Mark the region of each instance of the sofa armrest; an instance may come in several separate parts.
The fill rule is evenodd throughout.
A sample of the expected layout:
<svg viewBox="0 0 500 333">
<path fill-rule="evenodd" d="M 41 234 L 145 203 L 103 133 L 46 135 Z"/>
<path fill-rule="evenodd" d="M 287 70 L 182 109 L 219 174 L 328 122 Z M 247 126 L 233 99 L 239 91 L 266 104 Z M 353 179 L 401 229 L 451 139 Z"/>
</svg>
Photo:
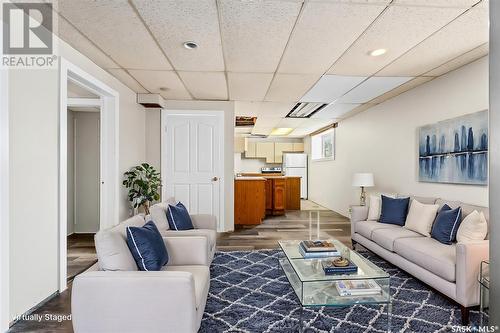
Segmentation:
<svg viewBox="0 0 500 333">
<path fill-rule="evenodd" d="M 481 261 L 489 259 L 489 240 L 484 240 L 482 241 L 463 243 L 458 243 L 456 246 L 456 293 L 458 303 L 466 307 L 477 305 L 479 304 L 479 283 L 478 281 Z"/>
<path fill-rule="evenodd" d="M 366 221 L 368 216 L 368 207 L 366 206 L 360 206 L 354 205 L 350 207 L 351 236 L 351 239 L 354 235 L 355 231 L 355 226 L 356 222 L 362 221 Z"/>
<path fill-rule="evenodd" d="M 194 215 L 190 215 L 192 221 L 195 228 L 196 229 L 206 229 L 217 230 L 217 220 L 216 216 L 208 214 L 192 214 Z"/>
<path fill-rule="evenodd" d="M 208 257 L 209 259 L 208 250 L 208 241 L 206 237 L 202 236 L 186 236 L 180 237 L 175 236 L 171 237 L 162 237 L 166 246 L 169 257 L 168 265 L 202 265 L 209 266 Z"/>
<path fill-rule="evenodd" d="M 197 324 L 195 290 L 193 275 L 189 272 L 171 271 L 157 271 L 153 272 L 135 271 L 91 271 L 78 275 L 73 282 L 71 300 L 72 322 L 75 333 L 124 332 L 196 332 Z"/>
</svg>

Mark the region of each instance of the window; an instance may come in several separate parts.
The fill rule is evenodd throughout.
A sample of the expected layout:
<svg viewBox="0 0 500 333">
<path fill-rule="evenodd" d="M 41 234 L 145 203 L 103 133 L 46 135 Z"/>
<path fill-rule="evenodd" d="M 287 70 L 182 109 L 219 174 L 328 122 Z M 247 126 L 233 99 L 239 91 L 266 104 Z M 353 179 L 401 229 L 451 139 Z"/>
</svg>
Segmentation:
<svg viewBox="0 0 500 333">
<path fill-rule="evenodd" d="M 335 130 L 336 129 L 332 128 L 328 130 L 312 136 L 311 141 L 311 151 L 312 157 L 311 155 L 312 160 L 327 160 L 334 159 L 334 138 Z"/>
</svg>

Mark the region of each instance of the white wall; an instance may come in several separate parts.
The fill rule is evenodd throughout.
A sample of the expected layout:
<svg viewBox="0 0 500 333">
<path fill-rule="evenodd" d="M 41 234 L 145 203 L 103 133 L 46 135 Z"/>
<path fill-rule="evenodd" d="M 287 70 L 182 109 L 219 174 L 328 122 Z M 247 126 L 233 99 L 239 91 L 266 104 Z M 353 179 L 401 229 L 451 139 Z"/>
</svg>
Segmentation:
<svg viewBox="0 0 500 333">
<path fill-rule="evenodd" d="M 60 85 L 58 71 L 54 70 L 11 70 L 9 78 L 10 151 L 10 230 L 9 261 L 10 295 L 9 300 L 11 321 L 16 315 L 22 314 L 58 290 L 58 141 L 59 89 Z M 145 113 L 143 108 L 136 103 L 136 94 L 97 65 L 65 43 L 60 40 L 59 49 L 61 56 L 108 85 L 120 94 L 119 105 L 119 168 L 121 173 L 145 160 Z M 126 191 L 119 182 L 121 196 L 119 204 L 120 219 L 125 219 L 129 213 Z"/>
<path fill-rule="evenodd" d="M 245 158 L 243 153 L 234 153 L 235 163 L 234 170 L 237 174 L 239 172 L 260 173 L 262 167 L 272 167 L 281 166 L 281 164 L 276 164 L 266 163 L 265 158 Z"/>
<path fill-rule="evenodd" d="M 224 112 L 224 136 L 225 140 L 224 151 L 225 158 L 224 165 L 225 170 L 224 175 L 225 209 L 224 231 L 229 231 L 234 230 L 234 133 L 234 102 L 205 101 L 166 101 L 166 109 L 173 110 L 214 110 Z M 146 134 L 147 162 L 154 166 L 161 171 L 160 165 L 161 161 L 161 110 L 147 110 Z"/>
<path fill-rule="evenodd" d="M 382 191 L 438 197 L 486 206 L 488 206 L 488 188 L 484 186 L 437 184 L 418 182 L 418 153 L 417 128 L 424 125 L 483 110 L 488 108 L 488 58 L 484 57 L 474 62 L 371 108 L 359 114 L 340 122 L 336 132 L 336 159 L 332 161 L 324 161 L 310 162 L 309 175 L 309 198 L 317 203 L 347 216 L 349 205 L 359 203 L 359 189 L 351 186 L 352 174 L 358 172 L 374 172 L 376 187 L 370 191 Z M 306 145 L 310 146 L 309 138 Z"/>
</svg>

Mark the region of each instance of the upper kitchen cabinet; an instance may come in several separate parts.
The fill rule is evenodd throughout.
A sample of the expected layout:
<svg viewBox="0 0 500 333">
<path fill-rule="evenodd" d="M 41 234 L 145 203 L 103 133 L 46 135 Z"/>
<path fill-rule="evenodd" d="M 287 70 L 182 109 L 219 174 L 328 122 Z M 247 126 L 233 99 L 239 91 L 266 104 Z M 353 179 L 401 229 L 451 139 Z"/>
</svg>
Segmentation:
<svg viewBox="0 0 500 333">
<path fill-rule="evenodd" d="M 248 141 L 246 138 L 245 143 L 245 158 L 253 158 L 257 157 L 256 150 L 256 142 L 254 142 Z"/>
<path fill-rule="evenodd" d="M 275 150 L 274 163 L 282 163 L 283 153 L 286 152 L 290 152 L 294 151 L 294 143 L 288 142 L 276 142 L 275 145 Z"/>
<path fill-rule="evenodd" d="M 304 143 L 300 142 L 301 143 L 293 143 L 293 152 L 304 152 Z"/>
<path fill-rule="evenodd" d="M 274 142 L 257 142 L 256 145 L 256 157 L 262 158 L 266 158 L 266 163 L 274 163 L 275 157 L 275 146 Z"/>
</svg>

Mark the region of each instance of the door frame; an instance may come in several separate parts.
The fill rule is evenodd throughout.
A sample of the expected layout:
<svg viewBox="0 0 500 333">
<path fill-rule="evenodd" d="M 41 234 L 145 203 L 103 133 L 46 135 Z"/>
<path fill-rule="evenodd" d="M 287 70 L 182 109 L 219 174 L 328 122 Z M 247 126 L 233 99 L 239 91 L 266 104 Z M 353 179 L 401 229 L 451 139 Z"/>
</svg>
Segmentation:
<svg viewBox="0 0 500 333">
<path fill-rule="evenodd" d="M 100 229 L 116 225 L 119 221 L 118 209 L 119 191 L 119 163 L 118 159 L 119 145 L 119 94 L 107 85 L 65 59 L 61 57 L 60 66 L 59 135 L 59 222 L 59 279 L 58 284 L 60 293 L 67 288 L 67 201 L 68 197 L 67 190 L 67 125 L 68 105 L 67 82 L 70 81 L 100 97 L 101 104 L 100 121 L 100 210 Z"/>
<path fill-rule="evenodd" d="M 9 131 L 8 84 L 8 69 L 0 69 L 0 332 L 6 332 L 9 328 L 10 317 L 9 274 L 9 187 Z M 0 35 L 0 43 L 2 38 Z"/>
<path fill-rule="evenodd" d="M 225 174 L 225 169 L 224 165 L 225 157 L 225 149 L 224 145 L 225 141 L 225 134 L 224 136 L 225 127 L 224 110 L 197 110 L 175 109 L 161 109 L 161 146 L 160 163 L 162 184 L 166 184 L 165 178 L 167 165 L 163 161 L 166 157 L 166 153 L 164 147 L 167 147 L 166 124 L 167 116 L 177 115 L 182 116 L 201 116 L 199 115 L 215 116 L 221 125 L 220 134 L 220 150 L 221 158 L 219 162 L 219 167 L 221 175 L 219 177 L 219 217 L 217 221 L 217 231 L 223 231 L 225 224 L 225 208 L 226 204 L 224 199 L 225 197 L 225 182 L 224 178 Z M 162 202 L 166 198 L 166 186 L 162 186 L 161 197 Z"/>
</svg>

